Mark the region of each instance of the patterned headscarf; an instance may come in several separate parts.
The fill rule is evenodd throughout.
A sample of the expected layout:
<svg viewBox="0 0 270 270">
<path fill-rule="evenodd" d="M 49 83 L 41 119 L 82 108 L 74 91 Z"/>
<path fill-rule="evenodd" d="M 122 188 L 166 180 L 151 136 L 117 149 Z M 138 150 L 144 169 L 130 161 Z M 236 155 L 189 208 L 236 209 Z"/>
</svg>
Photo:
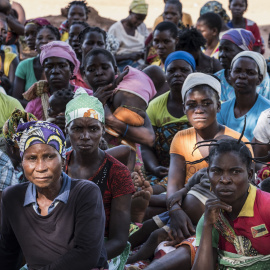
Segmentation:
<svg viewBox="0 0 270 270">
<path fill-rule="evenodd" d="M 64 159 L 66 158 L 66 154 L 65 139 L 64 135 L 61 129 L 56 125 L 52 123 L 43 121 L 31 121 L 31 122 L 20 124 L 17 129 L 17 132 L 14 137 L 18 144 L 20 151 L 21 158 L 25 151 L 31 146 L 35 144 L 46 144 L 51 146 L 55 148 Z"/>
<path fill-rule="evenodd" d="M 252 33 L 253 32 L 251 32 L 247 30 L 238 28 L 233 28 L 235 29 L 231 29 L 224 33 L 221 39 L 222 40 L 228 40 L 235 44 L 236 45 L 241 49 L 245 51 L 251 51 L 253 50 L 253 46 L 255 42 L 255 39 Z"/>
<path fill-rule="evenodd" d="M 92 96 L 89 96 L 86 91 L 82 88 L 79 88 L 75 93 L 73 100 L 70 101 L 66 106 L 65 116 L 66 122 L 66 126 L 72 121 L 78 118 L 85 117 L 93 118 L 98 120 L 104 124 L 105 124 L 105 120 L 104 115 L 105 115 L 103 106 L 101 102 L 96 98 Z"/>
<path fill-rule="evenodd" d="M 220 15 L 224 22 L 227 23 L 229 22 L 230 18 L 226 13 L 225 9 L 221 6 L 223 5 L 217 1 L 209 1 L 201 8 L 200 12 L 200 16 L 206 13 L 212 12 Z"/>
<path fill-rule="evenodd" d="M 41 47 L 40 60 L 41 65 L 43 65 L 44 60 L 50 57 L 58 57 L 66 59 L 73 63 L 75 67 L 72 75 L 76 75 L 79 69 L 80 65 L 80 63 L 74 51 L 71 46 L 67 43 L 62 41 L 53 41 Z"/>
<path fill-rule="evenodd" d="M 5 123 L 3 127 L 3 133 L 5 140 L 9 145 L 14 146 L 18 148 L 17 142 L 15 141 L 13 137 L 16 132 L 17 128 L 19 124 L 28 122 L 32 121 L 36 121 L 38 120 L 33 114 L 22 111 L 18 109 L 15 109 L 11 115 Z"/>
<path fill-rule="evenodd" d="M 30 19 L 25 22 L 25 26 L 29 24 L 34 24 L 38 26 L 52 25 L 51 24 L 48 20 L 47 20 L 43 18 L 37 18 L 33 19 Z"/>
<path fill-rule="evenodd" d="M 148 9 L 148 4 L 145 3 L 145 0 L 133 0 L 131 4 L 130 5 L 129 10 L 134 13 L 137 14 L 147 15 Z"/>
</svg>

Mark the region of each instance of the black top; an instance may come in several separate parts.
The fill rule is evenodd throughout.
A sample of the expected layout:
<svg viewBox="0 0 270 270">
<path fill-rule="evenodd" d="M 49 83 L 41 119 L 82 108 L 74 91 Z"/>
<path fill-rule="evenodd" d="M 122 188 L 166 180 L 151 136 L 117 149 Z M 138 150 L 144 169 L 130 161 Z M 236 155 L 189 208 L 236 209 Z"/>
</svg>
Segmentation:
<svg viewBox="0 0 270 270">
<path fill-rule="evenodd" d="M 0 242 L 0 270 L 17 270 L 21 251 L 22 251 L 25 257 L 29 270 L 72 270 L 76 269 L 85 270 L 107 266 L 106 253 L 104 242 L 105 215 L 100 190 L 97 185 L 89 181 L 71 179 L 71 187 L 67 205 L 60 201 L 53 211 L 46 216 L 41 216 L 36 213 L 32 205 L 23 207 L 25 195 L 28 183 L 24 183 L 12 186 L 4 190 L 2 197 L 2 226 Z"/>
</svg>

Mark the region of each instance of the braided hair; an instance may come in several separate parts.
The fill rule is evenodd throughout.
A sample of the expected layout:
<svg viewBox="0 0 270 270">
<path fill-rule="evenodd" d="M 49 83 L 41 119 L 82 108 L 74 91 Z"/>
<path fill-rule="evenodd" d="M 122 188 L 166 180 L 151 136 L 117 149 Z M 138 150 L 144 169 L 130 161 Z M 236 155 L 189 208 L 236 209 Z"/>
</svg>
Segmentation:
<svg viewBox="0 0 270 270">
<path fill-rule="evenodd" d="M 53 34 L 56 38 L 56 40 L 60 40 L 60 33 L 58 29 L 52 25 L 43 25 L 45 26 L 41 26 L 37 28 L 37 36 L 39 32 L 44 29 L 49 29 Z"/>
<path fill-rule="evenodd" d="M 66 8 L 67 10 L 67 14 L 68 14 L 71 7 L 76 5 L 81 6 L 85 9 L 86 16 L 88 19 L 88 15 L 91 11 L 91 8 L 87 5 L 87 1 L 85 0 L 81 0 L 83 1 L 74 1 L 70 2 Z"/>
</svg>

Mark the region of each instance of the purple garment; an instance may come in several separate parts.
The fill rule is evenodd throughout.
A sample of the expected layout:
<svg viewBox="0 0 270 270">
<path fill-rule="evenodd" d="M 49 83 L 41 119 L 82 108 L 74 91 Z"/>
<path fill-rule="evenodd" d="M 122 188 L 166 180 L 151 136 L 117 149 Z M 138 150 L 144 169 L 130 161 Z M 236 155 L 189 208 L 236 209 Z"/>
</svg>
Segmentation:
<svg viewBox="0 0 270 270">
<path fill-rule="evenodd" d="M 25 109 L 25 111 L 31 113 L 36 116 L 38 120 L 46 120 L 44 119 L 43 118 L 43 111 L 42 102 L 40 97 L 39 97 L 30 101 L 27 105 Z M 91 96 L 93 96 L 93 91 L 89 89 L 84 88 L 87 93 Z M 74 92 L 76 92 L 78 88 L 81 88 L 78 86 L 74 85 Z"/>
<path fill-rule="evenodd" d="M 19 147 L 21 158 L 25 151 L 31 146 L 37 144 L 46 144 L 51 146 L 56 149 L 59 153 L 64 159 L 66 158 L 65 137 L 61 129 L 56 125 L 52 123 L 43 121 L 33 121 L 25 123 L 19 124 L 16 133 L 14 137 Z"/>
</svg>

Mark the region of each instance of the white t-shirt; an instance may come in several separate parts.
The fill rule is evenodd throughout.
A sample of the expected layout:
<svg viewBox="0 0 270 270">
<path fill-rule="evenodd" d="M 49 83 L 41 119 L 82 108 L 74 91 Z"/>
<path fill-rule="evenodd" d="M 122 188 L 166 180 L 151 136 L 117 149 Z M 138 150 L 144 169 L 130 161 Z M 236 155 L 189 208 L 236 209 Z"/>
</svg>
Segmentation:
<svg viewBox="0 0 270 270">
<path fill-rule="evenodd" d="M 259 118 L 256 126 L 254 130 L 254 135 L 255 139 L 263 143 L 269 143 L 270 139 L 270 108 L 262 112 Z"/>
<path fill-rule="evenodd" d="M 119 41 L 120 45 L 118 50 L 116 53 L 117 55 L 133 53 L 134 52 L 143 52 L 144 48 L 144 44 L 145 38 L 137 29 L 135 32 L 135 36 L 131 36 L 127 34 L 125 30 L 121 21 L 119 21 L 115 23 L 109 28 L 108 34 L 110 34 L 114 36 Z"/>
</svg>

